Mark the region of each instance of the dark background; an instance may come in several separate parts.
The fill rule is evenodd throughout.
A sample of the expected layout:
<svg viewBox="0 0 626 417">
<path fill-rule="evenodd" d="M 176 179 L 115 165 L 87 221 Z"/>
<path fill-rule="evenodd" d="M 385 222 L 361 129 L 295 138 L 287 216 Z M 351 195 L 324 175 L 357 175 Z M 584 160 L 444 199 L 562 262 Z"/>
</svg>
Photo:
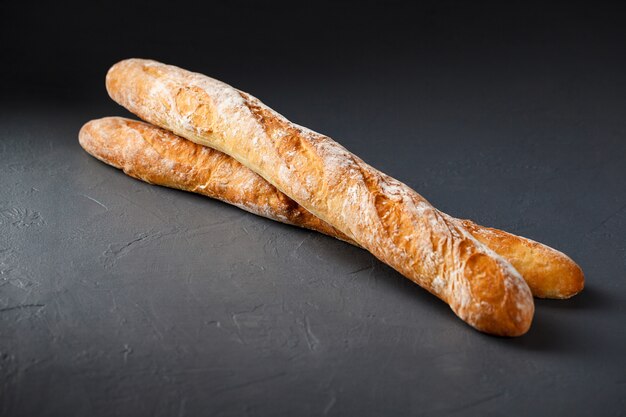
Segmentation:
<svg viewBox="0 0 626 417">
<path fill-rule="evenodd" d="M 267 3 L 87 2 L 70 6 L 13 1 L 0 6 L 0 416 L 147 415 L 170 416 L 527 415 L 626 415 L 626 34 L 624 9 L 615 3 L 528 2 L 484 3 L 429 2 L 416 7 L 400 2 Z M 328 134 L 373 165 L 412 186 L 443 211 L 542 241 L 571 255 L 586 271 L 587 289 L 568 301 L 537 300 L 534 325 L 527 335 L 513 340 L 482 335 L 458 320 L 446 306 L 363 251 L 321 235 L 272 222 L 206 198 L 141 183 L 91 158 L 78 146 L 77 131 L 90 118 L 128 114 L 107 97 L 103 77 L 113 62 L 130 57 L 151 58 L 208 74 L 253 94 L 295 122 Z"/>
</svg>

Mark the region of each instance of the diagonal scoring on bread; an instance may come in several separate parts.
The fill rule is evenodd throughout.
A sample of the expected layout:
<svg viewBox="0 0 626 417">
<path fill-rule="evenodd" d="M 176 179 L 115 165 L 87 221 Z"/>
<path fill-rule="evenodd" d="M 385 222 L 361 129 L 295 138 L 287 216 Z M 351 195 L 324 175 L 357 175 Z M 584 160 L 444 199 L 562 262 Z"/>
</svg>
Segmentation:
<svg viewBox="0 0 626 417">
<path fill-rule="evenodd" d="M 121 169 L 130 176 L 150 183 L 193 192 L 220 200 L 237 206 L 252 213 L 278 221 L 318 231 L 352 244 L 358 245 L 336 229 L 314 216 L 256 174 L 232 158 L 216 150 L 189 141 L 172 133 L 146 123 L 118 117 L 108 117 L 87 122 L 79 132 L 79 142 L 86 151 L 103 162 Z M 534 296 L 545 298 L 567 298 L 580 291 L 585 283 L 582 271 L 570 258 L 558 251 L 540 243 L 496 229 L 480 226 L 468 220 L 455 220 L 460 221 L 473 236 L 510 262 L 520 273 L 529 286 Z"/>
<path fill-rule="evenodd" d="M 535 310 L 529 287 L 515 269 L 504 259 L 472 236 L 461 223 L 438 211 L 410 187 L 374 169 L 330 138 L 292 123 L 251 96 L 209 77 L 149 60 L 132 59 L 120 62 L 111 68 L 107 75 L 107 90 L 112 98 L 143 119 L 200 144 L 215 148 L 229 155 L 262 177 L 307 210 L 340 231 L 405 276 L 446 302 L 458 316 L 476 329 L 492 334 L 514 336 L 523 334 L 529 329 Z"/>
</svg>

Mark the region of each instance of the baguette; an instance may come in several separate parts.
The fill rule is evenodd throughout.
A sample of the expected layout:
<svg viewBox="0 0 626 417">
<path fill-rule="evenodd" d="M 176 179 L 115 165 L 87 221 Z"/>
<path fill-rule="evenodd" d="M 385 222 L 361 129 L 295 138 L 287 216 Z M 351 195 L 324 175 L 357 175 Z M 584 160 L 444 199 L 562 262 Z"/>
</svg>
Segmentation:
<svg viewBox="0 0 626 417">
<path fill-rule="evenodd" d="M 266 180 L 314 215 L 337 229 L 405 276 L 446 302 L 459 317 L 478 330 L 496 335 L 516 336 L 526 333 L 531 324 L 535 308 L 529 286 L 508 262 L 474 238 L 460 223 L 441 213 L 411 188 L 373 168 L 328 137 L 294 124 L 253 97 L 209 77 L 149 60 L 129 59 L 114 65 L 107 74 L 106 84 L 110 97 L 143 119 L 202 145 L 214 148 L 231 156 Z"/>
<path fill-rule="evenodd" d="M 98 159 L 123 171 L 130 176 L 150 183 L 193 192 L 229 203 L 255 214 L 281 222 L 317 231 L 358 246 L 355 242 L 336 229 L 314 216 L 256 174 L 232 158 L 216 150 L 194 143 L 162 129 L 143 122 L 117 117 L 109 117 L 87 122 L 79 132 L 79 142 L 87 152 Z M 534 296 L 544 298 L 567 298 L 581 290 L 584 282 L 582 271 L 570 258 L 558 251 L 534 241 L 499 230 L 480 226 L 468 220 L 458 220 L 477 239 L 510 262 L 520 273 L 529 286 Z"/>
<path fill-rule="evenodd" d="M 79 131 L 79 143 L 90 154 L 98 159 L 123 171 L 130 176 L 150 183 L 193 192 L 229 203 L 254 214 L 285 223 L 315 230 L 348 242 L 353 243 L 347 236 L 313 215 L 267 182 L 232 158 L 214 149 L 199 145 L 164 130 L 142 122 L 116 117 L 109 117 L 88 122 Z"/>
</svg>

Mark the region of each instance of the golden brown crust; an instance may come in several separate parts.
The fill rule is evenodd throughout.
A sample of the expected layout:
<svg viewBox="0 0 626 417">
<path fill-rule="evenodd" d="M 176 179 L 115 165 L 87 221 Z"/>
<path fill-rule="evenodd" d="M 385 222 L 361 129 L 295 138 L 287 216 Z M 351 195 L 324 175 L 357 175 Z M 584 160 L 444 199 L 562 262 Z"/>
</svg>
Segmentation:
<svg viewBox="0 0 626 417">
<path fill-rule="evenodd" d="M 405 276 L 448 303 L 457 315 L 475 328 L 488 333 L 512 336 L 521 335 L 529 329 L 534 311 L 534 306 L 530 290 L 517 271 L 506 261 L 474 238 L 463 226 L 432 207 L 424 198 L 404 184 L 376 170 L 329 138 L 294 124 L 264 105 L 257 99 L 211 78 L 148 60 L 131 59 L 116 64 L 107 75 L 107 90 L 113 99 L 146 120 L 202 145 L 213 147 L 235 158 L 319 218 L 327 222 Z"/>
<path fill-rule="evenodd" d="M 542 298 L 548 298 L 563 299 L 572 297 L 584 288 L 584 274 L 580 267 L 566 255 L 559 251 L 547 246 L 529 239 L 510 234 L 501 230 L 477 225 L 469 220 L 460 220 L 464 227 L 478 240 L 484 243 L 501 256 L 508 260 L 522 275 L 529 286 L 534 296 Z"/>
<path fill-rule="evenodd" d="M 249 211 L 282 222 L 318 231 L 358 246 L 355 242 L 331 226 L 312 215 L 263 179 L 232 158 L 218 151 L 189 141 L 172 133 L 146 123 L 117 117 L 110 117 L 88 122 L 79 132 L 79 141 L 87 152 L 108 164 L 122 169 L 129 175 L 147 182 L 198 193 L 240 206 Z M 510 262 L 521 274 L 529 286 L 534 296 L 545 298 L 567 298 L 582 290 L 584 277 L 580 269 L 570 258 L 558 251 L 534 241 L 499 230 L 480 226 L 468 220 L 459 220 L 473 236 Z"/>
<path fill-rule="evenodd" d="M 146 182 L 197 193 L 235 205 L 252 213 L 285 223 L 319 231 L 343 240 L 349 240 L 342 233 L 317 218 L 251 171 L 244 167 L 234 159 L 222 153 L 183 139 L 169 132 L 141 122 L 117 117 L 110 117 L 88 122 L 79 131 L 79 142 L 86 151 L 103 162 L 123 170 L 128 175 Z"/>
</svg>

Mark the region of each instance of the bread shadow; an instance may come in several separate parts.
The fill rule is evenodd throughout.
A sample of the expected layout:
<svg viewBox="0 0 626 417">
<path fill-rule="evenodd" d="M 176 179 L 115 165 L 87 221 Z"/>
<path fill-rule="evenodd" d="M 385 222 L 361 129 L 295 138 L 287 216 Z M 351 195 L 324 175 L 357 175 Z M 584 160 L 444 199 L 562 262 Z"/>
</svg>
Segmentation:
<svg viewBox="0 0 626 417">
<path fill-rule="evenodd" d="M 588 286 L 576 295 L 568 299 L 535 299 L 535 304 L 543 309 L 570 310 L 568 309 L 605 310 L 610 310 L 616 305 L 609 294 L 603 292 L 596 287 L 590 287 Z"/>
<path fill-rule="evenodd" d="M 564 300 L 544 299 L 535 299 L 535 315 L 532 326 L 528 333 L 520 337 L 511 339 L 501 338 L 493 338 L 499 343 L 505 344 L 511 348 L 530 351 L 557 352 L 561 354 L 580 355 L 594 353 L 597 346 L 602 346 L 601 340 L 607 337 L 578 319 L 579 315 L 577 310 L 592 310 L 594 314 L 602 313 L 613 310 L 618 306 L 617 301 L 608 294 L 597 289 L 588 287 L 572 298 Z"/>
<path fill-rule="evenodd" d="M 580 346 L 580 335 L 576 335 L 578 330 L 570 322 L 560 315 L 560 312 L 570 310 L 611 310 L 615 308 L 616 302 L 607 294 L 595 288 L 586 287 L 580 294 L 566 300 L 535 299 L 536 311 L 532 326 L 527 334 L 517 338 L 508 338 L 489 335 L 477 331 L 460 321 L 446 304 L 371 255 L 367 251 L 314 232 L 265 219 L 258 218 L 280 229 L 290 230 L 296 234 L 315 234 L 317 239 L 333 242 L 323 254 L 327 260 L 343 266 L 339 269 L 351 269 L 351 265 L 355 265 L 349 279 L 364 281 L 371 278 L 366 274 L 358 274 L 370 268 L 362 266 L 371 263 L 377 280 L 378 290 L 391 292 L 401 299 L 409 298 L 421 308 L 441 316 L 445 325 L 457 326 L 455 330 L 469 332 L 480 338 L 484 338 L 487 342 L 500 344 L 504 347 L 534 351 L 549 351 L 572 352 L 584 350 L 584 346 Z M 202 201 L 219 206 L 225 210 L 239 210 L 229 204 L 197 194 L 175 190 L 165 187 L 158 187 L 159 192 L 171 193 L 179 198 L 183 196 L 190 201 Z M 119 170 L 104 164 L 99 164 L 121 176 L 126 175 Z M 142 183 L 146 188 L 152 185 Z M 128 178 L 132 181 L 138 180 Z"/>
<path fill-rule="evenodd" d="M 458 325 L 455 330 L 468 332 L 490 344 L 497 344 L 507 349 L 542 352 L 555 352 L 576 355 L 590 353 L 594 346 L 587 341 L 592 337 L 589 333 L 592 329 L 582 327 L 583 323 L 576 319 L 577 310 L 610 311 L 618 306 L 617 301 L 608 294 L 596 288 L 588 287 L 574 297 L 565 300 L 535 299 L 535 316 L 530 330 L 524 335 L 517 337 L 502 337 L 482 333 L 461 322 L 452 311 L 447 304 L 403 276 L 382 262 L 375 260 L 379 291 L 388 291 L 403 299 L 409 297 L 423 309 L 427 309 L 436 315 L 441 315 L 446 325 Z M 358 253 L 359 249 L 354 247 L 354 251 L 330 251 L 326 255 L 333 258 L 330 262 L 363 264 L 371 255 L 365 251 Z M 365 274 L 361 279 L 369 279 Z M 603 337 L 594 333 L 595 337 Z M 571 312 L 571 319 L 567 316 Z"/>
</svg>

